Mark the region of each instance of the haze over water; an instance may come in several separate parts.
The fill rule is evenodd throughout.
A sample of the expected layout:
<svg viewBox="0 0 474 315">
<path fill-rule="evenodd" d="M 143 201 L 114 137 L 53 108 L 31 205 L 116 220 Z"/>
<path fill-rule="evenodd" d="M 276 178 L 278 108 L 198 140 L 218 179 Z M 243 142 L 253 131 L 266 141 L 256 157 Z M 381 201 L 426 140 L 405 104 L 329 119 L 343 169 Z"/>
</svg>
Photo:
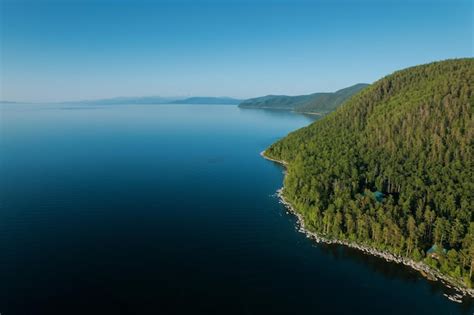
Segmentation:
<svg viewBox="0 0 474 315">
<path fill-rule="evenodd" d="M 259 153 L 269 145 L 289 132 L 310 123 L 314 118 L 281 111 L 243 110 L 235 106 L 195 105 L 98 106 L 68 105 L 1 105 L 0 138 L 0 248 L 0 314 L 83 314 L 92 313 L 115 314 L 199 313 L 206 314 L 316 313 L 409 314 L 473 314 L 473 304 L 456 304 L 443 297 L 444 288 L 423 278 L 413 270 L 339 246 L 317 245 L 296 230 L 294 218 L 285 211 L 273 194 L 282 186 L 283 168 L 260 157 Z"/>
</svg>

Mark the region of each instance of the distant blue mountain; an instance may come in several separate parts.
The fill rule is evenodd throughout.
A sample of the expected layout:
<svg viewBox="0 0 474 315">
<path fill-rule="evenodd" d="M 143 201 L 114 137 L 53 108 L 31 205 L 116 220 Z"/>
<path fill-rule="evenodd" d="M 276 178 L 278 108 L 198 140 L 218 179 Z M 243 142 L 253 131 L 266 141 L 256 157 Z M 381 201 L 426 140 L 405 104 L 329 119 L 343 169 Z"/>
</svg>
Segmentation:
<svg viewBox="0 0 474 315">
<path fill-rule="evenodd" d="M 91 100 L 87 100 L 64 102 L 60 103 L 78 104 L 99 105 L 110 105 L 133 104 L 164 104 L 171 103 L 178 98 L 170 98 L 155 96 L 148 96 L 146 97 L 120 97 L 104 99 Z"/>
<path fill-rule="evenodd" d="M 214 104 L 233 105 L 237 105 L 243 101 L 241 100 L 228 97 L 192 97 L 188 98 L 170 97 L 149 96 L 147 97 L 119 97 L 106 99 L 90 100 L 86 100 L 66 102 L 62 102 L 60 103 L 77 104 L 99 105 L 103 105 L 140 104 Z"/>
<path fill-rule="evenodd" d="M 176 100 L 170 103 L 175 104 L 211 104 L 232 105 L 237 105 L 241 103 L 243 101 L 240 99 L 236 99 L 228 97 L 191 97 L 189 98 Z"/>
</svg>

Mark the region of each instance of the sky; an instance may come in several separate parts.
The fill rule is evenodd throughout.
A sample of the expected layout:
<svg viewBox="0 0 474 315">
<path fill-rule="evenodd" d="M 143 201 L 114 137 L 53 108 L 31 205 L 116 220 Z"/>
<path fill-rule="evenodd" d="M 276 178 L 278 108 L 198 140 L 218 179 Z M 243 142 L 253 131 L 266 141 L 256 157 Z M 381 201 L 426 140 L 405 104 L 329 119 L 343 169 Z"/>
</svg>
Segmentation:
<svg viewBox="0 0 474 315">
<path fill-rule="evenodd" d="M 246 98 L 270 94 L 283 94 L 294 95 L 337 90 L 360 82 L 371 83 L 399 69 L 443 59 L 473 56 L 473 40 L 474 0 L 410 0 L 272 1 L 268 0 L 238 1 L 195 1 L 86 0 L 80 1 L 0 0 L 0 100 L 23 101 L 57 101 L 95 99 L 122 96 L 226 96 Z"/>
</svg>

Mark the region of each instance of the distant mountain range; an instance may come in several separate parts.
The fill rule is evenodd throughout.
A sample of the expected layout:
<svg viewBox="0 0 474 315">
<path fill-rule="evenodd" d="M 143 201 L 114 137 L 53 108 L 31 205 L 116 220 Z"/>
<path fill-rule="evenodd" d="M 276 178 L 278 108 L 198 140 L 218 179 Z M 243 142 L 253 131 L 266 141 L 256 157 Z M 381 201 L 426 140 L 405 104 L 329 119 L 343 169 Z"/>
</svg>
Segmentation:
<svg viewBox="0 0 474 315">
<path fill-rule="evenodd" d="M 146 97 L 119 97 L 103 99 L 90 100 L 70 101 L 62 102 L 60 103 L 77 104 L 100 105 L 111 105 L 134 104 L 161 104 L 170 103 L 176 100 L 178 98 L 168 98 L 156 96 L 148 96 Z"/>
<path fill-rule="evenodd" d="M 314 94 L 296 96 L 276 95 L 271 95 L 249 99 L 246 100 L 239 104 L 239 107 L 244 108 L 275 109 L 284 110 L 288 110 L 305 113 L 312 113 L 325 114 L 334 110 L 338 106 L 348 99 L 353 95 L 369 85 L 368 84 L 360 83 L 334 92 L 312 93 Z"/>
<path fill-rule="evenodd" d="M 170 97 L 148 96 L 150 97 L 120 97 L 107 99 L 89 100 L 78 101 L 70 102 L 63 102 L 66 103 L 89 104 L 94 105 L 109 105 L 132 104 L 221 104 L 225 105 L 229 104 L 236 105 L 242 102 L 242 100 L 228 97 L 192 97 L 188 98 Z"/>
<path fill-rule="evenodd" d="M 190 97 L 188 98 L 172 97 L 146 96 L 148 97 L 121 97 L 102 99 L 73 101 L 55 102 L 53 103 L 72 104 L 103 105 L 111 105 L 140 104 L 144 105 L 149 104 L 200 104 L 223 105 L 237 105 L 243 101 L 242 99 L 238 99 L 227 97 Z M 23 102 L 0 101 L 0 103 L 6 104 L 9 103 L 21 103 Z"/>
<path fill-rule="evenodd" d="M 192 97 L 184 99 L 180 99 L 170 102 L 172 104 L 209 104 L 230 105 L 237 105 L 241 103 L 242 101 L 241 99 L 237 99 L 228 97 Z"/>
<path fill-rule="evenodd" d="M 334 92 L 312 93 L 314 94 L 296 96 L 278 95 L 269 95 L 245 100 L 228 97 L 190 97 L 186 98 L 174 97 L 147 96 L 143 97 L 119 97 L 102 99 L 56 102 L 53 103 L 70 104 L 103 105 L 127 105 L 180 104 L 199 104 L 222 105 L 238 105 L 242 108 L 277 109 L 294 111 L 304 113 L 312 113 L 325 114 L 332 111 L 338 106 L 348 99 L 353 95 L 369 85 L 360 83 Z M 1 101 L 1 103 L 23 103 L 21 102 Z"/>
</svg>

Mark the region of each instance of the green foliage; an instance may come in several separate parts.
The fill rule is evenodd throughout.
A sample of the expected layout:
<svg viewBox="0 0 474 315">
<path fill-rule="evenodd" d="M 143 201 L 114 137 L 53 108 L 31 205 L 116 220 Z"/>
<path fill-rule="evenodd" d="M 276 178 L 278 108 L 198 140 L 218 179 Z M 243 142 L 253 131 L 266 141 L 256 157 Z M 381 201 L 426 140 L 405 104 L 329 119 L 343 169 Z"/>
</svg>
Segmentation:
<svg viewBox="0 0 474 315">
<path fill-rule="evenodd" d="M 412 256 L 413 260 L 418 261 L 420 261 L 422 259 L 422 255 L 419 250 L 419 249 L 415 247 L 413 250 L 413 252 Z"/>
<path fill-rule="evenodd" d="M 286 198 L 299 208 L 309 209 L 302 213 L 313 230 L 330 237 L 339 237 L 380 248 L 418 260 L 422 259 L 422 254 L 435 243 L 450 251 L 435 258 L 427 257 L 424 262 L 471 284 L 474 261 L 474 234 L 473 211 L 474 186 L 473 149 L 474 122 L 473 118 L 474 96 L 474 59 L 470 58 L 431 63 L 402 70 L 383 78 L 354 96 L 332 113 L 310 125 L 290 134 L 266 150 L 268 157 L 289 162 L 284 193 Z M 374 199 L 374 191 L 381 191 L 384 195 L 382 203 Z"/>
<path fill-rule="evenodd" d="M 279 95 L 270 95 L 246 100 L 239 105 L 239 107 L 246 108 L 276 109 L 285 110 L 293 110 L 298 112 L 315 113 L 325 114 L 332 111 L 353 95 L 369 85 L 366 84 L 357 84 L 347 88 L 339 90 L 333 93 L 316 93 L 308 95 L 293 96 Z"/>
</svg>

